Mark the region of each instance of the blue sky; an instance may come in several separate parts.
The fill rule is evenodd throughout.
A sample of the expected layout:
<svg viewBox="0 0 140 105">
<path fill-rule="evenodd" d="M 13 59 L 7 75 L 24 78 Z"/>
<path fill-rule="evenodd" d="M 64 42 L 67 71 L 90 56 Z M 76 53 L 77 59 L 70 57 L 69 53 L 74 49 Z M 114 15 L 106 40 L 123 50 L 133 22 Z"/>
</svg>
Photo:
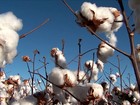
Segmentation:
<svg viewBox="0 0 140 105">
<path fill-rule="evenodd" d="M 46 56 L 48 64 L 47 69 L 50 73 L 51 69 L 55 66 L 50 55 L 50 52 L 51 48 L 55 47 L 62 48 L 61 40 L 64 39 L 65 43 L 65 47 L 64 51 L 67 61 L 68 62 L 76 56 L 77 56 L 78 52 L 78 47 L 77 43 L 79 38 L 83 39 L 82 40 L 82 52 L 84 52 L 88 50 L 93 48 L 97 48 L 97 47 L 100 42 L 98 39 L 93 36 L 84 28 L 79 27 L 75 22 L 75 17 L 62 2 L 61 0 L 6 0 L 1 0 L 0 3 L 0 13 L 4 13 L 10 11 L 12 11 L 18 18 L 22 19 L 23 25 L 23 26 L 22 30 L 18 32 L 20 36 L 21 35 L 29 31 L 37 26 L 41 23 L 48 18 L 49 22 L 45 25 L 28 36 L 24 38 L 19 41 L 18 50 L 19 55 L 15 58 L 13 63 L 6 66 L 5 70 L 7 73 L 7 75 L 14 75 L 18 73 L 24 78 L 29 78 L 29 73 L 28 75 L 26 64 L 22 61 L 21 57 L 25 55 L 27 55 L 33 58 L 33 52 L 36 48 L 40 51 L 40 55 L 37 55 L 36 62 L 36 68 L 38 68 L 41 64 L 38 60 L 43 58 L 41 57 Z M 119 9 L 119 6 L 116 0 L 67 0 L 67 3 L 76 11 L 80 9 L 81 4 L 85 1 L 94 2 L 99 6 L 111 6 L 115 7 Z M 128 37 L 124 25 L 123 26 L 116 34 L 116 35 L 118 39 L 117 47 L 129 53 L 130 51 Z M 127 65 L 127 69 L 124 76 L 125 79 L 129 71 L 133 75 L 132 80 L 134 77 L 133 70 L 131 64 L 131 62 L 125 57 L 119 53 L 115 51 L 115 55 L 111 58 L 108 60 L 116 65 L 118 65 L 116 55 L 119 55 L 121 59 L 121 63 L 122 71 Z M 82 57 L 82 65 L 87 60 L 92 59 L 92 55 L 94 51 L 93 51 Z M 109 64 L 105 64 L 105 72 L 109 72 L 110 68 L 114 69 L 113 72 L 115 72 L 118 70 Z M 73 70 L 77 70 L 77 64 L 76 62 L 72 62 L 68 67 Z M 127 12 L 128 16 L 131 12 L 127 5 L 127 0 L 123 0 L 124 2 L 125 8 Z M 140 35 L 136 35 L 135 40 L 135 44 L 136 44 L 140 43 Z M 99 35 L 104 38 L 105 38 L 104 35 Z M 41 72 L 45 72 L 42 69 Z M 83 65 L 82 68 L 83 70 Z"/>
</svg>

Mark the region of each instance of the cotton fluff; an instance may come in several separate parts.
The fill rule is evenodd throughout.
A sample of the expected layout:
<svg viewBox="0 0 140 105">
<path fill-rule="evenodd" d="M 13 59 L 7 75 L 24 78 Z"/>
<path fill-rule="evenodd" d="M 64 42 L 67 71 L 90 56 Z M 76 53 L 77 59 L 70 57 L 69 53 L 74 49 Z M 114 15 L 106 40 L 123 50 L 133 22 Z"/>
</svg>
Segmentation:
<svg viewBox="0 0 140 105">
<path fill-rule="evenodd" d="M 81 83 L 86 83 L 88 78 L 88 75 L 83 71 L 79 71 L 79 79 Z M 77 77 L 77 73 L 78 71 L 77 70 L 73 72 L 75 76 L 76 77 Z"/>
<path fill-rule="evenodd" d="M 5 72 L 4 71 L 0 71 L 0 81 L 4 81 L 6 79 Z"/>
<path fill-rule="evenodd" d="M 137 101 L 138 99 L 140 102 L 140 93 L 136 91 L 134 91 L 133 94 Z"/>
<path fill-rule="evenodd" d="M 94 16 L 93 12 L 91 11 L 96 11 L 97 9 L 97 8 L 96 4 L 92 4 L 89 2 L 84 2 L 81 6 L 81 10 L 80 11 L 84 17 L 88 19 L 88 20 L 92 20 Z"/>
<path fill-rule="evenodd" d="M 97 64 L 97 68 L 101 71 L 99 72 L 102 72 L 104 68 L 104 64 L 99 58 L 96 63 Z"/>
<path fill-rule="evenodd" d="M 21 83 L 20 75 L 16 75 L 12 76 L 13 75 L 9 76 L 10 79 L 16 82 L 17 82 L 18 85 L 22 84 Z"/>
<path fill-rule="evenodd" d="M 20 99 L 16 101 L 10 102 L 9 105 L 37 105 L 37 100 L 34 96 L 30 95 L 22 99 Z"/>
<path fill-rule="evenodd" d="M 140 27 L 139 29 L 140 25 L 140 18 L 139 20 L 140 16 L 140 13 L 139 15 L 140 11 L 140 1 L 138 0 L 129 0 L 128 2 L 130 9 L 132 9 L 134 12 L 134 19 L 135 27 L 135 31 L 138 33 L 140 33 Z"/>
<path fill-rule="evenodd" d="M 0 56 L 1 58 L 0 63 L 0 67 L 2 68 L 4 67 L 6 63 L 12 63 L 13 60 L 17 53 L 17 49 L 19 38 L 19 36 L 17 32 L 15 31 L 19 31 L 22 27 L 22 23 L 21 19 L 18 19 L 12 12 L 8 12 L 6 13 L 0 14 Z"/>
<path fill-rule="evenodd" d="M 113 56 L 114 52 L 114 49 L 110 47 L 110 46 L 103 42 L 101 42 L 98 47 L 97 54 L 98 59 L 104 63 L 106 63 L 108 58 L 112 56 Z"/>
<path fill-rule="evenodd" d="M 117 81 L 117 78 L 115 74 L 110 74 L 110 76 L 109 77 L 113 84 Z"/>
<path fill-rule="evenodd" d="M 64 69 L 67 68 L 66 60 L 64 55 L 61 50 L 60 50 L 57 48 L 52 48 L 51 52 L 51 56 L 55 58 L 55 63 L 56 67 L 59 67 Z"/>
<path fill-rule="evenodd" d="M 96 81 L 98 78 L 98 71 L 99 71 L 97 67 L 97 65 L 94 61 L 93 63 L 93 60 L 89 60 L 85 62 L 85 67 L 89 70 L 91 70 L 92 75 L 92 79 Z"/>
<path fill-rule="evenodd" d="M 124 100 L 122 103 L 122 105 L 131 105 L 131 104 L 128 100 Z"/>
<path fill-rule="evenodd" d="M 70 87 L 74 86 L 77 82 L 77 78 L 75 76 L 73 72 L 67 69 L 61 69 L 57 67 L 53 68 L 53 69 L 49 75 L 49 80 L 53 83 L 59 86 L 63 86 Z M 57 92 L 57 90 L 52 90 L 55 92 Z"/>
<path fill-rule="evenodd" d="M 114 22 L 117 21 L 121 21 L 123 17 L 122 16 L 120 12 L 115 8 L 111 7 L 97 7 L 95 3 L 93 4 L 89 2 L 84 2 L 81 6 L 81 8 L 80 12 L 84 18 L 86 18 L 88 21 L 93 22 L 94 28 L 96 28 L 92 30 L 98 32 L 107 32 L 116 31 L 122 26 L 122 22 Z M 89 25 L 88 23 L 87 25 Z"/>
<path fill-rule="evenodd" d="M 78 85 L 77 85 L 72 88 L 68 88 L 69 93 L 70 92 L 77 98 L 81 101 L 82 101 L 82 102 L 86 100 L 89 94 L 89 92 L 90 88 L 94 90 L 93 91 L 92 94 L 93 92 L 92 96 L 95 98 L 102 98 L 103 94 L 103 88 L 100 84 L 94 83 L 86 83 L 88 84 Z"/>
</svg>

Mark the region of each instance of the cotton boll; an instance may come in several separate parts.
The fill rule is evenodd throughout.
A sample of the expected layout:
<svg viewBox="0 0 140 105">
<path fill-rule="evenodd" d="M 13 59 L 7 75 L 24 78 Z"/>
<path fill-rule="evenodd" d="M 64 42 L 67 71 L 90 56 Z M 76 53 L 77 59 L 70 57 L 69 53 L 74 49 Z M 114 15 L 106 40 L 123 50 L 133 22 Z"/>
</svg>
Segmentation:
<svg viewBox="0 0 140 105">
<path fill-rule="evenodd" d="M 130 84 L 130 89 L 133 90 L 134 90 L 136 86 L 132 84 Z"/>
<path fill-rule="evenodd" d="M 108 58 L 112 56 L 113 56 L 114 52 L 114 49 L 113 49 L 105 43 L 103 42 L 101 42 L 98 47 L 97 55 L 98 59 L 99 59 L 104 63 L 106 63 Z"/>
<path fill-rule="evenodd" d="M 20 75 L 15 75 L 10 77 L 13 81 L 17 82 L 18 86 L 19 85 L 21 84 Z"/>
<path fill-rule="evenodd" d="M 138 100 L 140 100 L 140 93 L 136 91 L 133 92 L 134 97 Z"/>
<path fill-rule="evenodd" d="M 49 80 L 53 83 L 59 86 L 66 86 L 71 87 L 76 84 L 77 79 L 76 78 L 74 74 L 74 73 L 67 69 L 62 69 L 61 71 L 61 69 L 56 67 L 56 69 L 55 67 L 49 75 Z"/>
<path fill-rule="evenodd" d="M 131 105 L 131 104 L 128 100 L 124 100 L 122 103 L 122 105 Z"/>
<path fill-rule="evenodd" d="M 86 83 L 87 81 L 88 76 L 87 75 L 84 71 L 79 71 L 79 79 L 81 83 Z M 77 70 L 73 72 L 75 76 L 76 77 L 77 77 L 77 73 L 78 71 Z"/>
<path fill-rule="evenodd" d="M 2 39 L 0 39 L 0 68 L 4 68 L 5 64 L 4 63 L 5 57 L 5 53 L 4 48 L 5 50 L 5 44 L 6 42 Z"/>
<path fill-rule="evenodd" d="M 86 19 L 91 20 L 92 20 L 94 15 L 92 11 L 94 11 L 95 12 L 97 8 L 96 5 L 97 4 L 92 4 L 89 2 L 84 2 L 81 6 L 81 10 L 80 11 L 81 13 Z"/>
<path fill-rule="evenodd" d="M 4 71 L 0 71 L 0 82 L 5 80 L 6 76 L 5 77 L 5 72 Z"/>
<path fill-rule="evenodd" d="M 61 50 L 60 50 L 57 48 L 52 48 L 51 52 L 51 56 L 55 58 L 55 63 L 56 67 L 59 67 L 64 69 L 67 68 L 66 60 L 64 55 Z"/>
<path fill-rule="evenodd" d="M 57 51 L 59 51 L 59 49 L 57 48 L 52 48 L 50 53 L 52 57 L 55 57 Z"/>
<path fill-rule="evenodd" d="M 0 30 L 0 39 L 4 40 L 6 42 L 5 45 L 5 52 L 9 52 L 16 48 L 18 44 L 19 39 L 19 35 L 14 31 L 9 29 L 2 29 L 4 30 Z"/>
<path fill-rule="evenodd" d="M 99 58 L 96 63 L 97 64 L 97 68 L 101 71 L 99 72 L 102 72 L 104 68 L 104 64 Z"/>
<path fill-rule="evenodd" d="M 110 76 L 109 77 L 113 84 L 117 81 L 117 78 L 115 74 L 110 74 Z"/>
<path fill-rule="evenodd" d="M 85 67 L 89 70 L 91 70 L 92 74 L 92 79 L 96 81 L 98 78 L 98 71 L 99 71 L 97 67 L 97 65 L 94 61 L 93 63 L 93 60 L 89 60 L 85 62 Z"/>
<path fill-rule="evenodd" d="M 72 88 L 69 88 L 68 91 L 69 91 L 77 98 L 81 101 L 86 100 L 89 94 L 90 88 L 93 89 L 92 96 L 95 98 L 101 98 L 103 95 L 103 89 L 101 85 L 96 83 L 86 83 L 88 84 L 81 85 L 77 85 Z"/>
<path fill-rule="evenodd" d="M 121 76 L 120 75 L 117 71 L 116 74 L 115 74 L 117 78 Z"/>
<path fill-rule="evenodd" d="M 97 32 L 110 32 L 112 27 L 112 23 L 114 22 L 114 17 L 112 13 L 111 12 L 108 7 L 98 7 L 97 11 L 96 12 L 95 17 L 100 20 L 102 19 L 106 20 L 101 24 L 100 24 L 97 30 Z"/>
<path fill-rule="evenodd" d="M 61 51 L 57 51 L 56 54 L 56 64 L 59 68 L 60 67 L 64 69 L 67 68 L 66 60 L 64 56 Z"/>
<path fill-rule="evenodd" d="M 7 53 L 5 61 L 7 62 L 5 63 L 12 63 L 13 61 L 13 60 L 17 54 L 17 49 L 15 49 L 13 50 L 8 53 Z"/>
<path fill-rule="evenodd" d="M 24 98 L 17 101 L 11 102 L 10 101 L 9 105 L 37 105 L 37 100 L 34 96 L 30 95 L 31 96 L 28 96 Z"/>
<path fill-rule="evenodd" d="M 23 25 L 22 24 L 22 20 L 17 18 L 12 12 L 5 12 L 7 13 L 0 14 L 0 27 L 1 31 L 3 29 L 10 29 L 16 31 L 20 30 L 21 29 Z"/>
</svg>

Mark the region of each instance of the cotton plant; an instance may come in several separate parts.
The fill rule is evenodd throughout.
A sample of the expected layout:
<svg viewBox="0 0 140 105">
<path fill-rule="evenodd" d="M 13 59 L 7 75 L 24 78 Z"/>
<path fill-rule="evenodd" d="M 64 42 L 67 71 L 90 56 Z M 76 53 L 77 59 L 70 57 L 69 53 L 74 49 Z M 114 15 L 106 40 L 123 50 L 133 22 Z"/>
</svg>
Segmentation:
<svg viewBox="0 0 140 105">
<path fill-rule="evenodd" d="M 81 6 L 81 8 L 79 12 L 81 14 L 78 14 L 82 16 L 80 17 L 86 18 L 89 23 L 85 25 L 89 26 L 87 25 L 91 26 L 91 27 L 93 31 L 102 32 L 106 32 L 117 31 L 122 25 L 122 23 L 114 22 L 115 21 L 122 20 L 123 17 L 122 16 L 120 12 L 116 8 L 112 7 L 98 7 L 95 3 L 93 4 L 89 2 L 84 2 Z"/>
<path fill-rule="evenodd" d="M 99 33 L 104 33 L 109 40 L 109 43 L 113 46 L 115 47 L 116 46 L 117 38 L 115 34 L 115 32 L 117 32 L 120 28 L 122 26 L 123 22 L 119 22 L 123 20 L 123 17 L 120 11 L 113 7 L 98 7 L 94 2 L 93 4 L 89 2 L 85 2 L 81 5 L 81 9 L 77 12 L 76 11 L 77 16 L 78 20 L 77 18 L 77 23 L 84 27 L 87 26 L 91 28 L 92 30 L 93 31 Z"/>
<path fill-rule="evenodd" d="M 98 78 L 98 74 L 99 70 L 97 67 L 97 65 L 93 60 L 89 60 L 85 62 L 85 66 L 87 69 L 88 70 L 92 71 L 91 72 L 91 80 L 95 80 L 95 82 Z M 89 77 L 90 77 L 90 76 L 89 75 Z"/>
<path fill-rule="evenodd" d="M 66 59 L 64 55 L 61 50 L 58 49 L 60 48 L 52 48 L 51 53 L 51 55 L 54 59 L 55 57 L 55 64 L 57 67 L 64 68 L 64 69 L 67 68 Z"/>
<path fill-rule="evenodd" d="M 93 104 L 95 100 L 100 100 L 103 96 L 103 88 L 100 84 L 96 83 L 86 83 L 88 84 L 78 85 L 77 85 L 72 88 L 68 88 L 69 93 L 70 92 L 78 99 L 82 102 L 86 104 L 91 103 L 89 102 L 93 101 L 92 104 Z"/>
<path fill-rule="evenodd" d="M 1 57 L 0 62 L 0 68 L 4 68 L 6 64 L 11 63 L 12 63 L 12 62 L 14 58 L 17 54 L 17 49 L 19 38 L 19 36 L 17 32 L 18 31 L 22 29 L 22 20 L 18 18 L 11 12 L 5 12 L 7 13 L 0 14 L 0 59 Z"/>
<path fill-rule="evenodd" d="M 114 74 L 110 74 L 109 77 L 111 82 L 114 84 L 117 82 L 117 76 Z"/>
</svg>

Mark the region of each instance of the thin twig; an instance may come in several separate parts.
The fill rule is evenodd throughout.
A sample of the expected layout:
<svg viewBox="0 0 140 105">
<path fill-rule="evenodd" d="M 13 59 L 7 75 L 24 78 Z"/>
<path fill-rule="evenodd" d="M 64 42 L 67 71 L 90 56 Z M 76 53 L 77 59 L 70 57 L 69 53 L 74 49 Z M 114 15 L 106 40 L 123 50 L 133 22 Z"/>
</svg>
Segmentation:
<svg viewBox="0 0 140 105">
<path fill-rule="evenodd" d="M 49 21 L 49 19 L 45 19 L 47 20 L 43 21 L 43 23 L 42 23 L 30 31 L 24 34 L 20 35 L 20 39 L 21 39 L 32 33 L 44 25 Z"/>
<path fill-rule="evenodd" d="M 80 56 L 81 56 L 83 56 L 88 53 L 94 50 L 97 50 L 97 48 L 93 48 L 93 49 L 88 50 L 81 54 Z M 76 57 L 75 57 L 68 63 L 66 64 L 68 65 L 78 57 L 79 57 L 79 56 L 78 54 Z"/>
</svg>

